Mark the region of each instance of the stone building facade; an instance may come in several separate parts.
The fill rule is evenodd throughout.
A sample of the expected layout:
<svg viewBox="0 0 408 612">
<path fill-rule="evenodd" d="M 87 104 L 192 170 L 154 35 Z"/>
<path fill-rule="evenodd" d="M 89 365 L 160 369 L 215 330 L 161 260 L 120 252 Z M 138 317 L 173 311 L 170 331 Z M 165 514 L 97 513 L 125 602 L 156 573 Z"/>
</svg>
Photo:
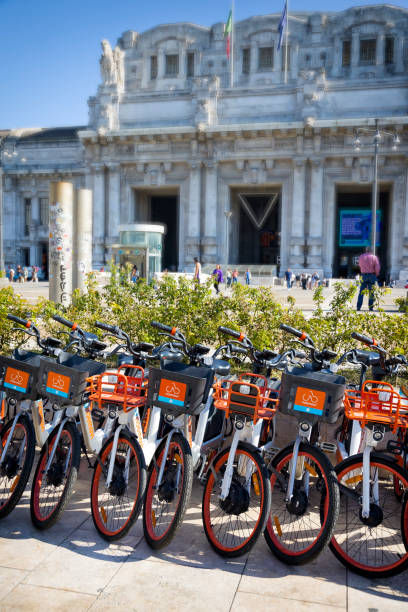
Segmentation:
<svg viewBox="0 0 408 612">
<path fill-rule="evenodd" d="M 170 269 L 191 270 L 194 255 L 204 263 L 224 263 L 285 268 L 316 270 L 326 276 L 352 275 L 361 246 L 352 247 L 342 235 L 342 215 L 370 209 L 374 151 L 372 131 L 376 120 L 383 135 L 379 150 L 380 253 L 384 271 L 397 278 L 408 269 L 408 10 L 384 4 L 332 13 L 290 13 L 287 66 L 285 49 L 277 51 L 279 14 L 253 17 L 235 24 L 233 84 L 221 22 L 209 28 L 186 23 L 159 26 L 142 33 L 124 31 L 114 50 L 106 40 L 102 42 L 101 83 L 95 96 L 89 99 L 89 125 L 81 128 L 8 132 L 2 142 L 4 232 L 6 264 L 22 258 L 31 265 L 43 258 L 47 240 L 45 203 L 50 178 L 70 178 L 77 186 L 93 188 L 94 266 L 100 266 L 107 262 L 121 223 L 160 222 L 167 224 L 163 265 Z M 357 129 L 361 143 L 359 152 L 354 147 Z M 225 213 L 233 213 L 227 222 Z"/>
</svg>

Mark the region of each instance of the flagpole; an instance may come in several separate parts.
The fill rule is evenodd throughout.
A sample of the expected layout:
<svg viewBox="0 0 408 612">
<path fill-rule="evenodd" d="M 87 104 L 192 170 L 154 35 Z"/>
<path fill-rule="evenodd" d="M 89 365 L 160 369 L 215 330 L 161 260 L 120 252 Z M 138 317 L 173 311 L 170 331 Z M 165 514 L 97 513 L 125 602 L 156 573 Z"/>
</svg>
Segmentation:
<svg viewBox="0 0 408 612">
<path fill-rule="evenodd" d="M 230 60 L 231 64 L 230 69 L 230 87 L 233 88 L 234 80 L 234 15 L 235 9 L 234 4 L 234 0 L 232 0 L 231 11 L 231 39 Z"/>
<path fill-rule="evenodd" d="M 289 23 L 288 4 L 289 4 L 288 0 L 286 0 L 286 22 L 285 43 L 285 66 L 284 83 L 287 84 L 288 68 L 288 41 Z"/>
</svg>

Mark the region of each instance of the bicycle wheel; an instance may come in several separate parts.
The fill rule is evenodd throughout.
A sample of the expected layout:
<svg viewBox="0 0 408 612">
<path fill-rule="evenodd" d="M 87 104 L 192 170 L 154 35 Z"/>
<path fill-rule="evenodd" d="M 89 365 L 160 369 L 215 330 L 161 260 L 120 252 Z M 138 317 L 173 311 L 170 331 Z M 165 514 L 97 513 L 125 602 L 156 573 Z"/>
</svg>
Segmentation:
<svg viewBox="0 0 408 612">
<path fill-rule="evenodd" d="M 293 453 L 293 443 L 281 451 L 273 460 L 271 466 L 272 471 L 270 479 L 272 492 L 271 512 L 264 534 L 267 544 L 278 559 L 288 564 L 297 565 L 306 563 L 317 557 L 330 541 L 339 510 L 339 491 L 336 475 L 331 464 L 322 451 L 306 443 L 300 443 L 292 498 L 288 503 L 285 499 Z"/>
<path fill-rule="evenodd" d="M 338 464 L 335 469 L 341 486 L 340 509 L 339 516 L 330 545 L 332 551 L 341 563 L 355 572 L 364 576 L 386 577 L 399 573 L 408 567 L 408 508 L 406 492 L 402 505 L 396 497 L 394 491 L 395 478 L 408 490 L 408 475 L 393 461 L 372 452 L 370 466 L 370 516 L 366 519 L 362 517 L 362 509 L 361 500 L 363 483 L 362 470 L 363 463 L 362 454 L 355 455 Z M 378 494 L 375 492 L 378 485 Z"/>
<path fill-rule="evenodd" d="M 35 448 L 35 435 L 34 428 L 31 421 L 28 416 L 23 414 L 19 418 L 12 434 L 11 429 L 15 420 L 14 418 L 6 424 L 1 431 L 1 440 L 0 457 L 7 442 L 9 439 L 9 445 L 4 460 L 0 466 L 0 519 L 5 517 L 12 512 L 23 494 L 29 478 L 34 460 Z"/>
<path fill-rule="evenodd" d="M 79 433 L 74 423 L 67 421 L 63 426 L 52 461 L 46 472 L 47 463 L 52 452 L 60 426 L 56 426 L 41 450 L 32 485 L 30 504 L 31 518 L 34 525 L 39 529 L 46 529 L 52 526 L 61 516 L 70 498 L 74 484 L 76 480 L 80 462 L 80 453 L 81 445 Z"/>
<path fill-rule="evenodd" d="M 164 457 L 166 438 L 161 442 L 149 467 L 145 499 L 143 510 L 143 525 L 145 538 L 148 544 L 154 549 L 159 549 L 170 543 L 183 519 L 191 496 L 193 476 L 193 466 L 190 446 L 182 434 L 176 433 L 172 435 L 167 457 Z M 160 486 L 156 487 L 157 478 L 163 461 L 165 461 L 163 476 Z"/>
<path fill-rule="evenodd" d="M 225 557 L 236 557 L 249 551 L 253 546 L 264 529 L 270 511 L 271 499 L 271 490 L 268 471 L 260 454 L 252 445 L 245 443 L 240 443 L 234 457 L 232 481 L 228 495 L 224 500 L 219 499 L 230 450 L 228 448 L 220 452 L 213 462 L 208 474 L 203 494 L 202 509 L 202 515 L 205 533 L 210 544 L 215 551 Z"/>
<path fill-rule="evenodd" d="M 146 481 L 146 470 L 143 452 L 136 438 L 124 429 L 119 436 L 114 463 L 112 478 L 109 488 L 105 485 L 112 452 L 113 435 L 104 445 L 95 464 L 91 488 L 91 506 L 93 522 L 97 530 L 103 538 L 109 541 L 118 539 L 126 534 L 132 526 L 140 513 Z"/>
</svg>

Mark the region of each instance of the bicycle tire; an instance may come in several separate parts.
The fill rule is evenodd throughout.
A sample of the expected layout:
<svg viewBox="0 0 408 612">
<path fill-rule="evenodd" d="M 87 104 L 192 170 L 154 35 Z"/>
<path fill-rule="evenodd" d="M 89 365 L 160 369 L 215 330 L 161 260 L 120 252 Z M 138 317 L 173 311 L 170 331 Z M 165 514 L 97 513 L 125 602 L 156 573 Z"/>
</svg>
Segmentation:
<svg viewBox="0 0 408 612">
<path fill-rule="evenodd" d="M 317 448 L 307 443 L 301 443 L 299 447 L 298 464 L 301 469 L 301 478 L 295 479 L 294 494 L 290 502 L 285 502 L 286 488 L 289 478 L 289 467 L 293 452 L 294 444 L 290 445 L 278 453 L 271 463 L 272 471 L 270 478 L 272 494 L 271 512 L 264 534 L 267 544 L 277 558 L 287 564 L 300 565 L 315 559 L 330 542 L 339 509 L 339 490 L 335 471 L 325 454 Z"/>
<path fill-rule="evenodd" d="M 41 530 L 49 528 L 56 523 L 63 513 L 72 493 L 73 487 L 76 481 L 80 462 L 81 441 L 79 433 L 74 423 L 67 421 L 63 426 L 57 448 L 51 465 L 45 477 L 45 468 L 60 426 L 55 427 L 41 450 L 32 485 L 30 504 L 31 519 L 35 527 Z M 68 465 L 64 467 L 69 451 Z"/>
<path fill-rule="evenodd" d="M 255 447 L 247 443 L 242 442 L 238 444 L 234 462 L 234 472 L 229 493 L 226 499 L 221 501 L 219 495 L 222 482 L 222 476 L 217 478 L 218 473 L 224 471 L 228 460 L 230 448 L 222 450 L 213 461 L 208 473 L 203 493 L 202 508 L 202 516 L 205 534 L 212 548 L 223 557 L 232 558 L 242 555 L 250 551 L 263 531 L 270 512 L 271 500 L 271 490 L 268 471 L 260 453 Z M 248 460 L 253 462 L 254 469 L 248 474 Z"/>
<path fill-rule="evenodd" d="M 173 538 L 183 519 L 191 497 L 193 477 L 193 464 L 190 446 L 183 435 L 177 432 L 172 436 L 162 482 L 158 490 L 154 489 L 163 456 L 166 442 L 166 438 L 161 442 L 149 467 L 143 511 L 143 526 L 145 539 L 150 547 L 154 549 L 159 549 L 169 544 Z M 169 511 L 169 517 L 165 511 L 165 505 L 174 502 L 174 492 L 178 492 L 178 496 L 173 509 Z M 164 525 L 161 529 L 157 522 L 164 517 Z M 177 478 L 180 483 L 177 487 Z"/>
<path fill-rule="evenodd" d="M 13 437 L 10 441 L 7 453 L 0 467 L 0 519 L 3 519 L 11 513 L 19 501 L 24 491 L 28 481 L 34 461 L 35 449 L 35 433 L 33 425 L 30 419 L 27 415 L 23 414 L 19 418 L 13 433 Z M 3 427 L 0 434 L 3 449 L 15 419 L 12 419 Z M 24 436 L 20 439 L 24 446 L 24 458 L 20 467 L 16 456 L 22 450 L 17 438 L 14 444 L 15 435 L 21 434 Z"/>
<path fill-rule="evenodd" d="M 394 488 L 394 478 L 398 478 L 408 492 L 408 474 L 394 461 L 376 453 L 372 453 L 370 459 L 371 468 L 370 477 L 375 479 L 377 472 L 381 480 L 380 504 L 370 504 L 370 519 L 363 519 L 360 513 L 361 505 L 359 497 L 362 489 L 362 469 L 363 455 L 360 453 L 341 462 L 335 468 L 340 484 L 353 488 L 355 499 L 348 496 L 341 490 L 339 518 L 330 544 L 330 548 L 339 561 L 354 572 L 367 577 L 384 577 L 396 575 L 408 568 L 408 515 L 407 492 L 402 505 L 395 495 Z M 389 546 L 385 550 L 385 542 Z M 385 515 L 384 507 L 388 508 Z"/>
<path fill-rule="evenodd" d="M 108 490 L 105 486 L 105 476 L 103 472 L 102 465 L 108 470 L 114 437 L 109 438 L 100 451 L 99 458 L 95 463 L 91 487 L 91 508 L 94 525 L 100 535 L 107 541 L 114 541 L 124 536 L 130 529 L 140 514 L 146 483 L 146 469 L 143 452 L 135 436 L 123 429 L 119 436 L 111 484 Z M 123 476 L 126 469 L 126 454 L 130 449 L 129 471 L 128 476 Z M 126 508 L 126 497 L 128 501 L 128 508 Z"/>
</svg>

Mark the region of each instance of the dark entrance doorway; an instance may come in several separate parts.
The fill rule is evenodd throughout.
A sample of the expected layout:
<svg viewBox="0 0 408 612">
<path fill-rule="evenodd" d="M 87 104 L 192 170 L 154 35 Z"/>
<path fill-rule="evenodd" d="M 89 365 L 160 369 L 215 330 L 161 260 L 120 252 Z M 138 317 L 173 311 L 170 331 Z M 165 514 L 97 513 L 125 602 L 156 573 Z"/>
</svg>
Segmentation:
<svg viewBox="0 0 408 612">
<path fill-rule="evenodd" d="M 371 189 L 364 191 L 353 191 L 339 188 L 337 196 L 335 247 L 335 253 L 333 269 L 333 276 L 341 278 L 352 278 L 359 272 L 358 259 L 360 254 L 364 251 L 366 246 L 370 246 L 371 236 Z M 377 238 L 376 253 L 380 259 L 381 268 L 380 281 L 385 280 L 388 266 L 387 256 L 388 244 L 389 207 L 390 195 L 389 189 L 382 188 L 378 196 L 377 227 Z"/>
<path fill-rule="evenodd" d="M 280 193 L 276 192 L 266 193 L 243 193 L 239 192 L 238 197 L 240 206 L 239 211 L 239 237 L 238 264 L 278 265 L 280 253 L 280 230 L 281 218 Z"/>
<path fill-rule="evenodd" d="M 167 231 L 164 239 L 164 243 L 162 259 L 162 270 L 177 271 L 178 267 L 178 196 L 174 195 L 153 195 L 150 201 L 150 220 L 154 223 L 160 223 L 166 225 Z"/>
<path fill-rule="evenodd" d="M 43 242 L 45 243 L 40 243 L 40 270 L 42 278 L 42 280 L 48 280 L 49 273 L 48 264 L 48 247 L 49 249 L 48 243 Z"/>
</svg>

